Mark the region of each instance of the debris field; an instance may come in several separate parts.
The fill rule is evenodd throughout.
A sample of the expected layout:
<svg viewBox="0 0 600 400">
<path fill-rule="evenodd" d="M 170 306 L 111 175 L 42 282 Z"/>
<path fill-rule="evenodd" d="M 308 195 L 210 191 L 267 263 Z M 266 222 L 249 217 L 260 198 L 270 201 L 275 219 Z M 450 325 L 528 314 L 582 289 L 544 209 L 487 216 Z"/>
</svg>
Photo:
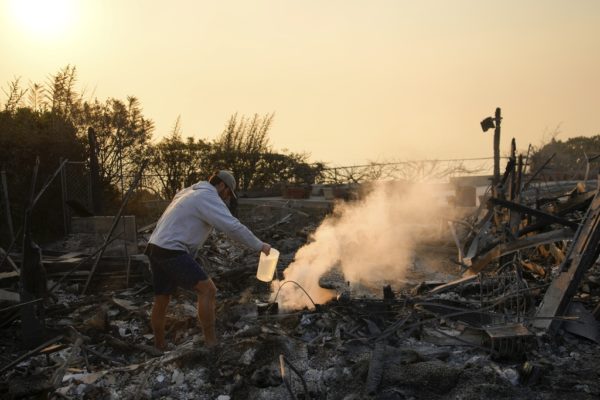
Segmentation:
<svg viewBox="0 0 600 400">
<path fill-rule="evenodd" d="M 19 299 L 20 272 L 27 261 L 25 253 L 1 251 L 0 298 L 0 391 L 2 398 L 103 399 L 499 399 L 597 399 L 600 395 L 599 335 L 600 303 L 600 197 L 597 186 L 581 182 L 566 186 L 546 186 L 521 182 L 522 161 L 512 156 L 501 179 L 493 184 L 480 207 L 461 220 L 450 221 L 446 234 L 417 247 L 407 280 L 363 287 L 348 284 L 342 273 L 334 269 L 320 278 L 321 286 L 337 291 L 335 300 L 298 310 L 281 310 L 271 286 L 255 278 L 258 255 L 214 232 L 197 256 L 217 286 L 217 329 L 221 343 L 215 348 L 206 349 L 197 320 L 195 294 L 181 289 L 170 303 L 167 325 L 168 350 L 163 353 L 154 348 L 150 318 L 153 296 L 148 266 L 143 255 L 111 256 L 99 250 L 108 248 L 109 236 L 86 247 L 73 236 L 40 253 L 48 287 Z M 285 282 L 284 271 L 331 210 L 301 209 L 284 204 L 277 206 L 240 205 L 240 220 L 281 252 L 276 275 Z M 137 246 L 142 250 L 153 226 L 138 229 Z M 29 337 L 38 323 L 43 335 Z"/>
</svg>

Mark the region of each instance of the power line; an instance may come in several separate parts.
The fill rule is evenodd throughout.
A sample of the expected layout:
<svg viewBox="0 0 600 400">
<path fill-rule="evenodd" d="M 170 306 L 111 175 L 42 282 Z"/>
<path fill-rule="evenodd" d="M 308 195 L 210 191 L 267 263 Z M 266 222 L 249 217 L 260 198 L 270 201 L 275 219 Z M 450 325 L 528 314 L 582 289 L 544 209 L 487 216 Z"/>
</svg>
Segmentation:
<svg viewBox="0 0 600 400">
<path fill-rule="evenodd" d="M 493 157 L 481 157 L 479 158 L 473 158 L 451 159 L 435 159 L 413 160 L 396 162 L 382 163 L 375 163 L 359 165 L 343 166 L 332 167 L 324 168 L 323 171 L 348 168 L 364 168 L 378 166 L 384 166 L 403 165 L 415 163 L 424 163 L 447 162 L 475 161 L 493 160 Z M 505 156 L 500 158 L 507 159 L 510 157 Z"/>
</svg>

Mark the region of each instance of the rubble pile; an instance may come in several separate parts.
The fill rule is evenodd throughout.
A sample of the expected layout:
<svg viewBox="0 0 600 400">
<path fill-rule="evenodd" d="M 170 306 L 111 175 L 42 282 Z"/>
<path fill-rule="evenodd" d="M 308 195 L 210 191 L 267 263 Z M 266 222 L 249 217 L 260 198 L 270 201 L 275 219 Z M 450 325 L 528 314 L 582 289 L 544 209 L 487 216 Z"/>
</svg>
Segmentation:
<svg viewBox="0 0 600 400">
<path fill-rule="evenodd" d="M 600 266 L 598 259 L 600 228 L 597 224 L 600 202 L 597 191 L 579 185 L 567 193 L 516 184 L 519 173 L 512 159 L 502 180 L 492 187 L 492 193 L 472 217 L 454 223 L 447 241 L 435 243 L 436 253 L 426 243 L 419 247 L 414 268 L 407 280 L 357 292 L 335 270 L 322 284 L 338 291 L 338 299 L 303 310 L 279 311 L 268 284 L 255 280 L 258 256 L 215 233 L 197 256 L 217 285 L 217 329 L 221 342 L 216 348 L 205 348 L 197 321 L 195 294 L 181 289 L 172 299 L 167 322 L 168 349 L 164 353 L 155 349 L 149 320 L 153 297 L 145 263 L 134 264 L 130 283 L 98 276 L 91 292 L 82 296 L 76 274 L 59 282 L 59 273 L 48 268 L 49 286 L 57 286 L 43 303 L 47 341 L 32 349 L 22 347 L 19 305 L 1 302 L 0 392 L 4 398 L 31 398 L 42 395 L 58 399 L 365 399 L 466 399 L 561 398 L 594 399 L 600 396 L 599 340 Z M 240 219 L 281 252 L 278 270 L 279 277 L 319 224 L 324 212 L 254 206 L 240 209 Z M 435 281 L 423 278 L 424 263 L 443 265 Z M 18 275 L 2 276 L 2 288 L 15 291 Z"/>
</svg>

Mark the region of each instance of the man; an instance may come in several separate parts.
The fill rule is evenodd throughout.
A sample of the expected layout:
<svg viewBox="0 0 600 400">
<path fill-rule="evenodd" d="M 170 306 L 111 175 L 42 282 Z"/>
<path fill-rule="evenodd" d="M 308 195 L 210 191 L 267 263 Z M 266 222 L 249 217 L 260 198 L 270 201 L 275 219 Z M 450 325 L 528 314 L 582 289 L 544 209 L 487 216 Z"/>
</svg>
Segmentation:
<svg viewBox="0 0 600 400">
<path fill-rule="evenodd" d="M 215 299 L 217 290 L 213 282 L 194 258 L 196 251 L 206 240 L 214 227 L 223 232 L 233 239 L 257 251 L 261 251 L 268 256 L 271 246 L 261 241 L 229 211 L 226 202 L 235 197 L 236 180 L 229 171 L 221 170 L 210 177 L 208 182 L 202 181 L 178 192 L 159 220 L 149 240 L 148 253 L 152 270 L 155 296 L 152 310 L 151 323 L 153 329 L 155 346 L 161 350 L 165 350 L 165 316 L 170 297 L 178 286 L 196 291 L 198 296 L 198 318 L 201 323 L 206 346 L 213 346 L 217 344 L 215 329 Z"/>
</svg>

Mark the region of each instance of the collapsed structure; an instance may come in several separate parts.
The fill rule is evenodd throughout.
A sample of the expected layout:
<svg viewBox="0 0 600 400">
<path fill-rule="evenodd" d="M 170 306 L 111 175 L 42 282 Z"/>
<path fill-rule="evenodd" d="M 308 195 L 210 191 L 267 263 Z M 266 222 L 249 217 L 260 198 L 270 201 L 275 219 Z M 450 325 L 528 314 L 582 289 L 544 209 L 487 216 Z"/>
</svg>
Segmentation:
<svg viewBox="0 0 600 400">
<path fill-rule="evenodd" d="M 555 398 L 557 392 L 575 392 L 580 399 L 600 396 L 598 357 L 600 305 L 600 199 L 597 182 L 587 181 L 546 186 L 533 183 L 537 172 L 525 178 L 523 157 L 516 157 L 514 144 L 503 177 L 497 176 L 474 214 L 448 222 L 447 235 L 426 238 L 411 246 L 410 266 L 401 279 L 352 280 L 342 266 L 328 265 L 328 269 L 310 277 L 331 295 L 325 303 L 313 300 L 313 290 L 290 278 L 291 267 L 304 247 L 318 240 L 318 229 L 327 210 L 297 208 L 288 203 L 241 205 L 241 219 L 282 251 L 278 270 L 279 286 L 271 287 L 254 279 L 256 256 L 215 234 L 199 255 L 219 289 L 217 321 L 223 344 L 213 352 L 203 348 L 197 326 L 194 295 L 182 290 L 176 298 L 167 334 L 175 346 L 164 353 L 153 348 L 149 317 L 152 299 L 145 256 L 128 253 L 125 258 L 102 257 L 108 246 L 126 231 L 120 213 L 113 219 L 100 244 L 86 252 L 39 252 L 31 241 L 30 250 L 0 252 L 2 264 L 12 269 L 0 275 L 2 301 L 0 324 L 3 330 L 0 391 L 11 398 L 25 398 L 45 393 L 52 398 L 157 398 L 354 399 L 367 397 L 385 399 L 424 398 Z M 307 307 L 277 307 L 285 283 L 305 298 Z M 137 229 L 141 248 L 152 226 Z M 47 284 L 39 288 L 39 266 L 45 266 Z M 449 279 L 430 280 L 432 271 Z M 18 296 L 18 287 L 24 288 L 26 296 Z"/>
</svg>

